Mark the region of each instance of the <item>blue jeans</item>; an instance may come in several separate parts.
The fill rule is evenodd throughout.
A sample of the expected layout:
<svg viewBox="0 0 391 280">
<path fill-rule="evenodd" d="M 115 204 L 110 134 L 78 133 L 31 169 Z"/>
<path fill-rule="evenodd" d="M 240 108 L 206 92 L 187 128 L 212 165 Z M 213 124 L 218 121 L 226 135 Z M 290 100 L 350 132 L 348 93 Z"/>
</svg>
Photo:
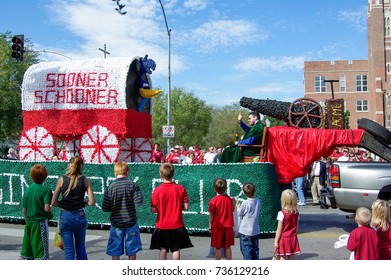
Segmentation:
<svg viewBox="0 0 391 280">
<path fill-rule="evenodd" d="M 240 249 L 243 256 L 244 260 L 259 260 L 259 235 L 251 236 L 240 234 Z"/>
<path fill-rule="evenodd" d="M 298 196 L 299 203 L 300 202 L 304 202 L 304 203 L 306 202 L 303 190 L 304 184 L 304 177 L 300 177 L 296 178 L 296 188 Z"/>
<path fill-rule="evenodd" d="M 81 209 L 72 211 L 61 210 L 60 215 L 60 231 L 64 247 L 64 256 L 65 260 L 75 260 L 75 252 L 76 254 L 76 260 L 87 260 L 87 255 L 85 247 L 86 228 L 87 224 L 86 218 L 84 210 Z"/>
</svg>

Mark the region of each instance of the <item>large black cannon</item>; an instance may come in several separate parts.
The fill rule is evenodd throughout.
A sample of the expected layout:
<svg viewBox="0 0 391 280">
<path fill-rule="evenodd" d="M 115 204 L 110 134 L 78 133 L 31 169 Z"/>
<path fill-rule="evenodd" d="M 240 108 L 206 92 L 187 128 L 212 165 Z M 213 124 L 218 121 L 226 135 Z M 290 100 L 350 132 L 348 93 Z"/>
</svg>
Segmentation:
<svg viewBox="0 0 391 280">
<path fill-rule="evenodd" d="M 292 103 L 266 99 L 259 99 L 244 97 L 242 97 L 240 101 L 241 106 L 260 113 L 286 122 L 289 126 L 301 128 L 321 128 L 324 120 L 323 110 L 319 103 L 314 100 L 307 98 L 301 98 L 296 100 Z"/>
</svg>

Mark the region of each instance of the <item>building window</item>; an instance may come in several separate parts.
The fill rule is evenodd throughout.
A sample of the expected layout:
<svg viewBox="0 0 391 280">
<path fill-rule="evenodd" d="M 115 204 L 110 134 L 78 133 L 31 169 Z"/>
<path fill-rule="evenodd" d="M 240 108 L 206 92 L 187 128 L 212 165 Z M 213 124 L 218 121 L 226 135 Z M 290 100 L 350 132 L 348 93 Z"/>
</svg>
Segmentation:
<svg viewBox="0 0 391 280">
<path fill-rule="evenodd" d="M 386 127 L 389 128 L 390 128 L 391 124 L 391 117 L 389 113 L 387 116 L 387 120 Z"/>
<path fill-rule="evenodd" d="M 367 92 L 368 88 L 367 87 L 367 75 L 357 75 L 356 78 L 356 91 L 361 92 Z"/>
<path fill-rule="evenodd" d="M 318 93 L 326 92 L 326 82 L 325 84 L 326 77 L 324 76 L 315 76 L 315 92 Z"/>
<path fill-rule="evenodd" d="M 339 80 L 340 92 L 342 93 L 346 92 L 346 77 L 345 75 L 341 75 L 339 76 Z"/>
<path fill-rule="evenodd" d="M 368 101 L 366 100 L 357 100 L 356 103 L 356 111 L 359 112 L 367 112 L 368 110 Z"/>
<path fill-rule="evenodd" d="M 390 94 L 386 94 L 386 106 L 389 107 L 390 107 Z"/>
<path fill-rule="evenodd" d="M 385 27 L 384 25 L 385 36 L 389 36 L 391 35 L 390 32 L 391 23 L 390 22 L 390 14 L 388 10 L 386 10 L 384 16 L 385 18 L 384 19 Z"/>
</svg>

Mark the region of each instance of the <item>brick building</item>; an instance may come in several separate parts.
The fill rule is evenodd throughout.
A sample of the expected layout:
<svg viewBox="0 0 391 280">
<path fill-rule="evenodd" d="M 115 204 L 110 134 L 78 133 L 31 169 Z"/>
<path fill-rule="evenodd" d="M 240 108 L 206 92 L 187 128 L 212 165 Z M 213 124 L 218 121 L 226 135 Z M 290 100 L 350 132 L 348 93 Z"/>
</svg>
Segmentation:
<svg viewBox="0 0 391 280">
<path fill-rule="evenodd" d="M 354 60 L 350 61 L 346 60 L 334 61 L 306 61 L 304 64 L 304 87 L 305 97 L 318 101 L 323 107 L 327 99 L 332 99 L 332 85 L 335 99 L 341 98 L 345 100 L 345 110 L 350 111 L 350 128 L 357 129 L 357 121 L 361 118 L 368 118 L 390 129 L 391 129 L 390 103 L 391 83 L 390 85 L 391 73 L 391 0 L 368 0 L 368 60 Z M 326 82 L 331 80 L 339 82 Z"/>
</svg>

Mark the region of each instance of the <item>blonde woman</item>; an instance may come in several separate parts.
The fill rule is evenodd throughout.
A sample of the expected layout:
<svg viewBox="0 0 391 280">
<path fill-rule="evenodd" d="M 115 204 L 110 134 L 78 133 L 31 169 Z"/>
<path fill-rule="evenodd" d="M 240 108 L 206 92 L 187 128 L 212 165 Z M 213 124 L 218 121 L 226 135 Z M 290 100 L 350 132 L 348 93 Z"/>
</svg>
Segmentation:
<svg viewBox="0 0 391 280">
<path fill-rule="evenodd" d="M 378 239 L 378 243 L 379 259 L 382 260 L 391 260 L 391 241 L 390 218 L 390 205 L 388 201 L 381 200 L 377 199 L 379 200 L 374 201 L 372 205 L 372 215 L 371 224 L 376 230 Z"/>
<path fill-rule="evenodd" d="M 287 189 L 282 192 L 281 199 L 281 206 L 282 210 L 278 212 L 277 218 L 278 222 L 274 243 L 277 258 L 281 260 L 290 260 L 294 259 L 295 255 L 300 253 L 300 248 L 297 236 L 298 232 L 298 225 L 299 213 L 297 209 L 297 197 L 294 191 L 290 189 Z"/>
<path fill-rule="evenodd" d="M 85 214 L 85 206 L 87 205 L 91 206 L 95 205 L 95 200 L 90 182 L 91 181 L 82 174 L 83 162 L 79 156 L 75 156 L 69 162 L 66 174 L 58 179 L 52 200 L 52 205 L 57 206 L 61 208 L 60 217 L 60 231 L 64 247 L 64 258 L 67 260 L 74 260 L 75 258 L 79 260 L 87 260 L 87 255 L 85 247 L 85 241 L 87 221 Z M 86 192 L 88 196 L 88 202 L 85 201 L 85 196 Z M 61 201 L 58 200 L 61 192 Z"/>
</svg>

